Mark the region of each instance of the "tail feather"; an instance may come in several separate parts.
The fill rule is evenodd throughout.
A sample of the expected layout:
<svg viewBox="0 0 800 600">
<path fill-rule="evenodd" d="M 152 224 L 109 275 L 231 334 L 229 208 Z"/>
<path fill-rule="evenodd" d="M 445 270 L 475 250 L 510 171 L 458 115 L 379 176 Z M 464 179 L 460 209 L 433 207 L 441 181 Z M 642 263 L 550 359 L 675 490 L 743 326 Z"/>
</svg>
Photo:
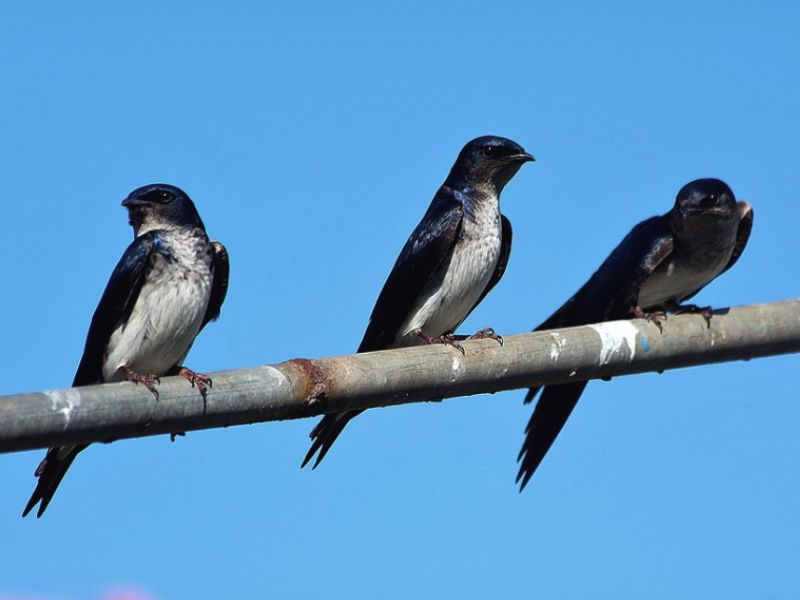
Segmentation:
<svg viewBox="0 0 800 600">
<path fill-rule="evenodd" d="M 305 467 L 317 451 L 318 454 L 312 468 L 313 470 L 318 466 L 349 421 L 364 411 L 352 411 L 342 413 L 330 414 L 323 417 L 310 433 L 310 437 L 313 441 L 311 446 L 302 463 L 301 468 Z"/>
<path fill-rule="evenodd" d="M 523 491 L 555 440 L 570 415 L 588 382 L 583 382 L 546 386 L 539 400 L 525 430 L 526 437 L 518 457 L 520 467 L 516 480 L 520 485 L 520 492 Z M 526 403 L 531 401 L 540 388 L 531 388 L 525 398 Z"/>
<path fill-rule="evenodd" d="M 542 388 L 542 385 L 537 387 L 533 387 L 529 389 L 524 399 L 524 404 L 530 404 L 535 397 Z"/>
<path fill-rule="evenodd" d="M 83 444 L 78 446 L 68 447 L 55 447 L 48 450 L 46 455 L 35 471 L 35 475 L 38 479 L 36 487 L 22 514 L 23 517 L 27 516 L 36 504 L 40 503 L 37 513 L 37 518 L 42 516 L 53 497 L 59 485 L 75 458 L 87 445 Z"/>
</svg>

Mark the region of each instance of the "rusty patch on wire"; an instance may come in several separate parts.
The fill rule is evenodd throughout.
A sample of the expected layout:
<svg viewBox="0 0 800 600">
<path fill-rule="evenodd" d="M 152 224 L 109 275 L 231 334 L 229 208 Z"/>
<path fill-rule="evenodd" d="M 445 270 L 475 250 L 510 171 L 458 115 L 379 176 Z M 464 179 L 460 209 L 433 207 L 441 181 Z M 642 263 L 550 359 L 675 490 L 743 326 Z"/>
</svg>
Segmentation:
<svg viewBox="0 0 800 600">
<path fill-rule="evenodd" d="M 293 366 L 299 374 L 303 382 L 303 387 L 305 392 L 303 401 L 308 404 L 313 404 L 324 399 L 331 394 L 332 390 L 328 369 L 312 360 L 301 358 L 295 358 L 286 362 Z"/>
</svg>

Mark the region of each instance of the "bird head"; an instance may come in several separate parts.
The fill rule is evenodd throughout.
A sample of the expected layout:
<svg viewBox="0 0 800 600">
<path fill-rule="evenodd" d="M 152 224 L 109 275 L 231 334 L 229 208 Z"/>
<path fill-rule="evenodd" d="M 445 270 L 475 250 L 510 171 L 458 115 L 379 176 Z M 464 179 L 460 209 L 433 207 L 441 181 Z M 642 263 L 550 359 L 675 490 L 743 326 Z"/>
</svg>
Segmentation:
<svg viewBox="0 0 800 600">
<path fill-rule="evenodd" d="M 130 223 L 134 229 L 135 237 L 154 229 L 181 227 L 191 228 L 198 227 L 203 228 L 202 222 L 193 203 L 187 194 L 177 187 L 167 184 L 159 183 L 145 186 L 135 189 L 121 204 L 128 209 Z"/>
<path fill-rule="evenodd" d="M 672 225 L 674 230 L 679 233 L 685 231 L 699 231 L 711 228 L 717 228 L 721 222 L 726 222 L 736 217 L 737 213 L 737 206 L 735 197 L 730 187 L 721 180 L 709 178 L 695 180 L 683 186 L 677 195 L 672 217 Z"/>
<path fill-rule="evenodd" d="M 533 156 L 525 151 L 520 145 L 506 138 L 493 136 L 484 136 L 472 140 L 464 146 L 451 170 L 448 180 L 452 183 L 456 180 L 470 185 L 491 184 L 499 194 L 524 163 L 535 160 Z"/>
</svg>

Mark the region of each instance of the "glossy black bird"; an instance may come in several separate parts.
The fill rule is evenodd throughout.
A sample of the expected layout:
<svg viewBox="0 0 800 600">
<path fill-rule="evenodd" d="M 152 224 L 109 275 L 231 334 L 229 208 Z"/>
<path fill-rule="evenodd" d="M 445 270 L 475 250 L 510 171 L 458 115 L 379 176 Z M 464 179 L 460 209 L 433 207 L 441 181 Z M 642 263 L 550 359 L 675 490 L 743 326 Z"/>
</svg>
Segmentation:
<svg viewBox="0 0 800 600">
<path fill-rule="evenodd" d="M 636 317 L 651 319 L 660 328 L 665 312 L 698 312 L 710 323 L 711 309 L 681 304 L 735 264 L 743 251 L 752 229 L 753 211 L 748 203 L 736 201 L 732 190 L 722 181 L 715 179 L 699 179 L 686 185 L 679 191 L 673 208 L 666 214 L 645 220 L 633 228 L 583 287 L 536 330 L 545 330 Z M 545 386 L 526 429 L 526 437 L 518 459 L 521 463 L 517 479 L 522 491 L 533 475 L 575 406 L 587 383 L 583 382 Z M 542 388 L 536 387 L 528 391 L 524 402 L 530 403 Z"/>
<path fill-rule="evenodd" d="M 427 211 L 404 246 L 376 302 L 358 352 L 367 352 L 428 342 L 451 343 L 460 349 L 453 332 L 502 277 L 510 254 L 512 232 L 509 220 L 499 212 L 499 197 L 504 187 L 524 163 L 535 159 L 515 142 L 501 137 L 485 136 L 469 141 L 460 152 L 447 178 L 434 197 Z M 347 423 L 362 411 L 325 415 L 311 433 L 312 445 L 303 462 L 302 467 L 319 451 L 314 467 L 322 460 Z M 499 338 L 490 330 L 484 330 L 475 336 Z"/>
<path fill-rule="evenodd" d="M 218 316 L 227 291 L 229 268 L 228 255 L 223 245 L 209 240 L 204 226 L 191 199 L 179 188 L 165 184 L 153 184 L 136 189 L 121 204 L 127 208 L 135 240 L 129 245 L 113 272 L 92 318 L 83 354 L 73 382 L 74 387 L 125 380 L 143 384 L 157 396 L 154 385 L 160 375 L 183 375 L 204 395 L 211 382 L 208 377 L 181 366 L 200 330 Z M 63 477 L 75 458 L 88 444 L 50 448 L 35 473 L 38 478 L 37 486 L 23 512 L 25 517 L 39 501 L 38 517 L 43 514 Z"/>
</svg>

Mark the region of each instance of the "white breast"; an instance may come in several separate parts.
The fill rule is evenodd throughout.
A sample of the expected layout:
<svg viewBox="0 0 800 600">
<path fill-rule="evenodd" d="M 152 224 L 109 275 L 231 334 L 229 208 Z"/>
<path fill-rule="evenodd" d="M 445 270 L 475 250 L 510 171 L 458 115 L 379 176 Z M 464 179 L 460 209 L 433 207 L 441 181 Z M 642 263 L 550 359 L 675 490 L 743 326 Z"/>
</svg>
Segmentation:
<svg viewBox="0 0 800 600">
<path fill-rule="evenodd" d="M 482 202 L 465 215 L 460 239 L 456 241 L 450 261 L 444 264 L 434 276 L 399 331 L 395 341 L 396 347 L 417 343 L 417 337 L 408 335 L 417 328 L 430 336 L 435 337 L 455 330 L 466 318 L 486 287 L 496 267 L 501 248 L 501 228 L 499 207 L 496 201 Z"/>
<path fill-rule="evenodd" d="M 156 253 L 152 255 L 148 281 L 143 285 L 127 323 L 114 331 L 110 339 L 103 367 L 103 377 L 108 382 L 122 379 L 119 369 L 124 365 L 138 373 L 161 375 L 183 361 L 200 329 L 211 292 L 210 258 L 205 251 L 207 241 L 176 233 L 161 236 L 172 250 L 173 262 L 168 263 L 162 255 Z"/>
</svg>

